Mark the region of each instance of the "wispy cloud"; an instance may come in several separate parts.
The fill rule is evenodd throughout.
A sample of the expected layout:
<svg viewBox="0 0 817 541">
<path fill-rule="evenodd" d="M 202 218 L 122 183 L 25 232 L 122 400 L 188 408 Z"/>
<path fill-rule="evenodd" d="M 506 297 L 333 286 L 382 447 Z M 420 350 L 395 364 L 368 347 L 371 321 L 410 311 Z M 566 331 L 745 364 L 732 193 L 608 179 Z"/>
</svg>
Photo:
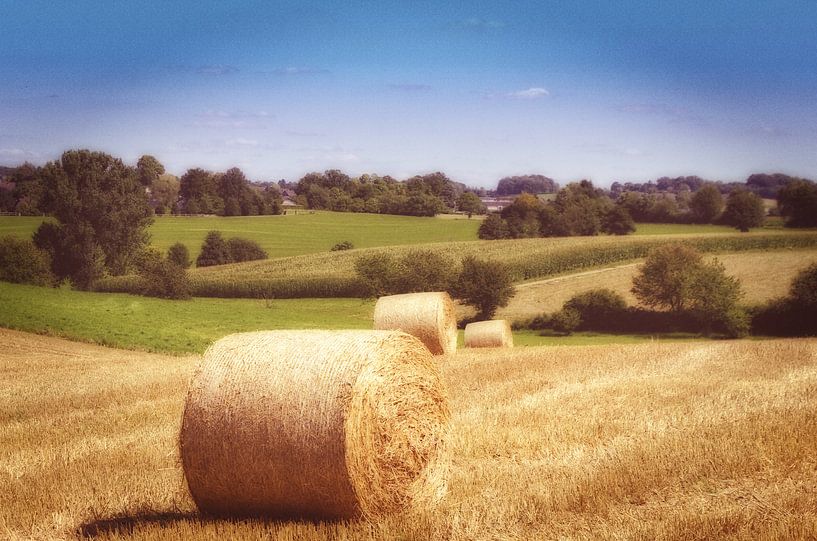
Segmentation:
<svg viewBox="0 0 817 541">
<path fill-rule="evenodd" d="M 29 150 L 18 148 L 0 148 L 0 157 L 20 159 L 31 158 L 39 157 L 39 153 Z"/>
<path fill-rule="evenodd" d="M 505 24 L 501 21 L 491 20 L 475 17 L 471 17 L 460 21 L 459 26 L 467 29 L 484 31 L 485 30 L 490 30 L 504 28 Z"/>
<path fill-rule="evenodd" d="M 259 141 L 254 139 L 250 139 L 242 137 L 231 139 L 225 140 L 225 145 L 229 147 L 259 147 Z"/>
<path fill-rule="evenodd" d="M 431 85 L 424 84 L 410 83 L 398 83 L 394 84 L 389 84 L 388 87 L 390 89 L 396 91 L 408 93 L 417 93 L 426 92 L 432 89 Z"/>
<path fill-rule="evenodd" d="M 230 65 L 216 64 L 214 65 L 206 65 L 200 66 L 195 69 L 196 73 L 200 75 L 217 76 L 221 76 L 239 72 L 237 67 Z"/>
<path fill-rule="evenodd" d="M 549 91 L 544 88 L 540 87 L 532 87 L 527 89 L 509 93 L 505 95 L 510 98 L 517 99 L 537 99 L 546 97 L 550 95 Z"/>
<path fill-rule="evenodd" d="M 297 66 L 291 66 L 287 67 L 281 67 L 265 71 L 264 69 L 258 73 L 269 73 L 282 76 L 294 76 L 313 75 L 330 73 L 328 69 L 320 68 Z"/>
<path fill-rule="evenodd" d="M 622 105 L 616 107 L 617 111 L 628 114 L 646 116 L 662 117 L 671 123 L 684 123 L 702 127 L 709 126 L 709 121 L 685 108 L 662 103 L 631 103 Z"/>
<path fill-rule="evenodd" d="M 323 137 L 327 134 L 320 132 L 306 131 L 290 130 L 286 130 L 285 134 L 292 137 Z"/>
<path fill-rule="evenodd" d="M 203 113 L 197 115 L 197 119 L 191 125 L 195 127 L 212 128 L 243 128 L 266 129 L 269 121 L 273 119 L 274 115 L 266 111 L 236 111 L 214 110 L 208 110 Z"/>
</svg>

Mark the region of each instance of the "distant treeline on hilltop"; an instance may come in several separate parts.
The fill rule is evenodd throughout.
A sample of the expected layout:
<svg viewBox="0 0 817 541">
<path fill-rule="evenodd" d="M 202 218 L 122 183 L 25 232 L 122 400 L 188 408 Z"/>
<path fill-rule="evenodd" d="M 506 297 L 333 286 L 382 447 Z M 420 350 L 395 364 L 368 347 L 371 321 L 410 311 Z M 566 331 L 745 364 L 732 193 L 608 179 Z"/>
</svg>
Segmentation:
<svg viewBox="0 0 817 541">
<path fill-rule="evenodd" d="M 487 208 L 479 198 L 500 198 L 500 203 L 486 199 L 491 205 L 505 204 L 520 194 L 557 194 L 561 187 L 555 180 L 540 174 L 507 176 L 499 180 L 495 189 L 473 188 L 451 179 L 441 171 L 398 180 L 388 175 L 366 174 L 354 177 L 335 169 L 307 174 L 297 181 L 258 182 L 249 180 L 239 168 L 232 168 L 224 172 L 214 172 L 192 167 L 180 177 L 167 173 L 163 165 L 153 156 L 145 155 L 130 169 L 144 186 L 155 213 L 237 215 L 277 214 L 289 207 L 331 210 L 341 212 L 359 212 L 429 216 L 445 212 L 485 213 Z M 812 181 L 779 173 L 750 175 L 744 183 L 710 181 L 697 176 L 663 177 L 643 183 L 614 181 L 609 190 L 593 188 L 628 211 L 636 221 L 690 221 L 689 204 L 693 195 L 708 185 L 725 196 L 737 189 L 745 190 L 764 198 L 777 199 L 782 188 L 813 185 Z M 43 198 L 42 176 L 45 167 L 25 163 L 17 167 L 0 166 L 0 211 L 29 215 L 49 214 Z"/>
</svg>

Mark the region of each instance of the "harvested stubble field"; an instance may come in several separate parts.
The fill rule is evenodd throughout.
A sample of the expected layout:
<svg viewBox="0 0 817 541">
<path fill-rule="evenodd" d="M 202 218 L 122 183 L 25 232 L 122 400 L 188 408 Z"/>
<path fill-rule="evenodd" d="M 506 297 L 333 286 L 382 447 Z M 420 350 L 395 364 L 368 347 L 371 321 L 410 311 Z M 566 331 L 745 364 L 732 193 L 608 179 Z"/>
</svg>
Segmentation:
<svg viewBox="0 0 817 541">
<path fill-rule="evenodd" d="M 255 298 L 361 297 L 367 292 L 354 270 L 354 262 L 362 253 L 387 253 L 399 256 L 416 249 L 431 250 L 458 263 L 466 254 L 507 263 L 515 282 L 604 266 L 645 257 L 651 248 L 667 242 L 687 242 L 705 252 L 728 252 L 752 250 L 797 249 L 817 248 L 817 232 L 760 231 L 752 233 L 659 235 L 616 237 L 611 236 L 547 238 L 439 243 L 405 246 L 396 246 L 322 253 L 201 268 L 190 271 L 192 295 L 204 297 Z M 138 277 L 124 276 L 97 281 L 96 290 L 108 292 L 134 292 L 142 287 Z"/>
<path fill-rule="evenodd" d="M 533 317 L 542 313 L 558 311 L 566 301 L 575 295 L 596 288 L 608 288 L 620 293 L 628 303 L 634 305 L 639 302 L 630 291 L 633 279 L 638 273 L 639 261 L 575 274 L 517 285 L 516 293 L 507 307 L 499 309 L 497 316 L 512 319 L 521 319 Z M 727 274 L 740 280 L 744 295 L 742 302 L 749 304 L 758 304 L 787 294 L 792 280 L 798 271 L 817 261 L 817 249 L 780 250 L 757 252 L 745 252 L 707 256 L 708 261 L 717 258 L 724 266 Z"/>
<path fill-rule="evenodd" d="M 817 537 L 817 340 L 747 341 L 460 352 L 441 361 L 452 407 L 453 466 L 449 494 L 439 507 L 374 523 L 338 523 L 227 521 L 198 517 L 185 490 L 176 443 L 186 385 L 198 358 L 162 356 L 109 349 L 0 330 L 0 536 L 10 539 L 87 537 L 99 539 L 464 539 L 792 539 Z"/>
</svg>

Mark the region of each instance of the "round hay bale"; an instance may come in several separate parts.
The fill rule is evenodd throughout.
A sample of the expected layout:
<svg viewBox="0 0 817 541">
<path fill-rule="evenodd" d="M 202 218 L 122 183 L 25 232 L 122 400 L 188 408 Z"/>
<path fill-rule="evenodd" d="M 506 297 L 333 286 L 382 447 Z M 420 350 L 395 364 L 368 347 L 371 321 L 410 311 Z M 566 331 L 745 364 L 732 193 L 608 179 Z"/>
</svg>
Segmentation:
<svg viewBox="0 0 817 541">
<path fill-rule="evenodd" d="M 399 330 L 419 338 L 434 355 L 455 353 L 457 346 L 457 325 L 454 305 L 447 292 L 423 292 L 379 297 L 374 312 L 374 328 L 382 330 Z"/>
<path fill-rule="evenodd" d="M 427 349 L 414 337 L 395 331 L 303 331 L 246 332 L 226 337 L 211 345 L 193 376 L 187 396 L 180 434 L 180 449 L 184 472 L 192 498 L 201 511 L 208 514 L 289 518 L 335 519 L 382 515 L 441 498 L 446 488 L 445 450 L 450 412 L 436 365 Z"/>
<path fill-rule="evenodd" d="M 506 320 L 491 320 L 471 323 L 466 326 L 464 333 L 464 339 L 465 347 L 469 348 L 490 347 L 513 347 L 513 338 L 511 328 L 509 324 Z"/>
</svg>

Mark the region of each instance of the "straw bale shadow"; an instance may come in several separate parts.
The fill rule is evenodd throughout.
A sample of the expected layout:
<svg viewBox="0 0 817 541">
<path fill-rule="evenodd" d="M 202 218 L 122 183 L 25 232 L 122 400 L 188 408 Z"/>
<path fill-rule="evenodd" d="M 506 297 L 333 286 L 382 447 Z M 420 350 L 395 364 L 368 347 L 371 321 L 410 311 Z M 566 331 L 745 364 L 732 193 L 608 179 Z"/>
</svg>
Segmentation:
<svg viewBox="0 0 817 541">
<path fill-rule="evenodd" d="M 199 514 L 194 512 L 180 512 L 176 511 L 164 512 L 155 512 L 145 511 L 131 514 L 116 515 L 109 517 L 98 517 L 84 523 L 77 527 L 76 534 L 80 539 L 92 539 L 99 536 L 113 533 L 122 534 L 131 534 L 140 526 L 158 525 L 169 526 L 176 522 L 192 521 L 204 524 L 217 521 L 218 518 Z"/>
</svg>

